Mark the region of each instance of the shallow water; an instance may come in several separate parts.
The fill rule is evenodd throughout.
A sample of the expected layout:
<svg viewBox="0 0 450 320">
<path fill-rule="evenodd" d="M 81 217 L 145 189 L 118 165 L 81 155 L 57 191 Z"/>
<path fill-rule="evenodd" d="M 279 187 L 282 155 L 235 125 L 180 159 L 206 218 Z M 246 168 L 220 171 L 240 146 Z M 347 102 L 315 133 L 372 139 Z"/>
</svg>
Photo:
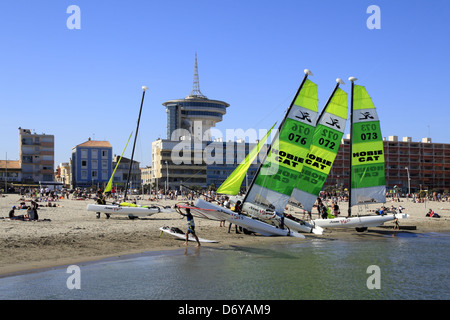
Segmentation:
<svg viewBox="0 0 450 320">
<path fill-rule="evenodd" d="M 167 299 L 236 300 L 247 299 L 255 300 L 266 299 L 420 299 L 450 299 L 449 288 L 450 263 L 449 259 L 450 233 L 433 233 L 421 234 L 399 233 L 396 237 L 390 236 L 374 240 L 307 240 L 297 243 L 276 244 L 265 247 L 234 246 L 225 248 L 221 247 L 192 247 L 182 250 L 130 256 L 79 265 L 79 274 L 66 273 L 68 266 L 8 277 L 0 278 L 0 299 Z M 80 283 L 80 289 L 68 289 L 67 280 L 74 275 L 80 275 L 74 283 Z"/>
</svg>

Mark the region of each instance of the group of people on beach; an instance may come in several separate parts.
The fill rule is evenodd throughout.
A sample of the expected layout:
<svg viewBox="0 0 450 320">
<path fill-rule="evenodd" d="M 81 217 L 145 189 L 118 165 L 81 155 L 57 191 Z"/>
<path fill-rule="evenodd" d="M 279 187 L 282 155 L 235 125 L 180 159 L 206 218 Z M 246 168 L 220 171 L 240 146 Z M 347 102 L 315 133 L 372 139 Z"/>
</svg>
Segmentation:
<svg viewBox="0 0 450 320">
<path fill-rule="evenodd" d="M 14 206 L 13 205 L 9 213 L 9 218 L 12 220 L 31 221 L 35 221 L 39 219 L 38 212 L 38 205 L 35 201 L 31 201 L 31 202 L 30 206 L 25 206 L 25 202 L 21 202 L 19 206 L 18 207 Z M 26 212 L 24 214 L 16 215 L 16 210 L 22 210 Z"/>
</svg>

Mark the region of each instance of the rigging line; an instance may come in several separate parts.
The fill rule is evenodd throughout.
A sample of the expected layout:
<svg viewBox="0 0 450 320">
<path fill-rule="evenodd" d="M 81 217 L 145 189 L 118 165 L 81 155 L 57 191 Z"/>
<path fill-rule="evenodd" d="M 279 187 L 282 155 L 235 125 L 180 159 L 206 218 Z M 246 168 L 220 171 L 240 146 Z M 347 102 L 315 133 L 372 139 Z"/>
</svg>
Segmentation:
<svg viewBox="0 0 450 320">
<path fill-rule="evenodd" d="M 283 106 L 287 103 L 289 103 L 290 99 L 292 98 L 292 94 L 290 94 L 284 98 L 282 102 L 278 103 L 276 107 L 270 109 L 270 111 L 264 116 L 259 118 L 260 120 L 253 124 L 255 128 L 258 124 L 262 123 L 263 120 L 268 118 L 275 112 L 279 110 Z M 285 111 L 290 107 L 288 106 L 283 110 Z M 295 91 L 294 94 L 295 96 Z"/>
</svg>

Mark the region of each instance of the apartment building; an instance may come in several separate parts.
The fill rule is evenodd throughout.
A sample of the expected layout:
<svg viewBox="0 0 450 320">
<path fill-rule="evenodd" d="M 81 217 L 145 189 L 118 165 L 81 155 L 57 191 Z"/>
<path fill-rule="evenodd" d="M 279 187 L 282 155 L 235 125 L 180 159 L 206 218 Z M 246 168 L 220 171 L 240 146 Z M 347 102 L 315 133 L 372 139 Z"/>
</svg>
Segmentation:
<svg viewBox="0 0 450 320">
<path fill-rule="evenodd" d="M 72 183 L 74 188 L 79 187 L 86 187 L 97 186 L 102 187 L 106 185 L 112 173 L 112 145 L 107 141 L 96 141 L 89 139 L 89 140 L 72 148 Z"/>
<path fill-rule="evenodd" d="M 114 175 L 113 180 L 113 185 L 120 188 L 124 188 L 127 182 L 128 177 L 129 173 L 130 163 L 131 159 L 124 157 L 122 157 Z M 133 160 L 131 169 L 131 173 L 128 187 L 132 189 L 139 189 L 141 186 L 141 171 L 139 167 L 140 166 L 140 162 Z M 115 154 L 112 165 L 113 169 L 116 168 L 117 163 L 121 157 L 116 155 Z"/>
<path fill-rule="evenodd" d="M 54 135 L 32 133 L 30 129 L 23 129 L 19 127 L 19 164 L 21 169 L 22 179 L 22 183 L 37 183 L 40 181 L 54 181 Z"/>
<path fill-rule="evenodd" d="M 400 140 L 395 136 L 390 136 L 384 140 L 386 186 L 387 190 L 391 190 L 395 187 L 403 193 L 413 192 L 417 192 L 421 190 L 439 190 L 445 192 L 450 191 L 450 144 L 442 143 L 432 143 L 430 138 L 423 138 L 421 142 L 415 142 L 409 137 L 404 137 Z M 350 141 L 347 136 L 347 139 L 343 139 L 338 153 L 325 185 L 341 188 L 348 188 L 349 184 L 349 173 Z"/>
</svg>

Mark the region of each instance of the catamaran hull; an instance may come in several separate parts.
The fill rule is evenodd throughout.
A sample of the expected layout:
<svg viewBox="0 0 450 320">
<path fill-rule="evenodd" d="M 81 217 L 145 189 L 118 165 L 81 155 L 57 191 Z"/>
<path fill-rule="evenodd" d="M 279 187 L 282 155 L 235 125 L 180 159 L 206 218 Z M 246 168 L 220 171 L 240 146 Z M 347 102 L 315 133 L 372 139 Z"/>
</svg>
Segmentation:
<svg viewBox="0 0 450 320">
<path fill-rule="evenodd" d="M 104 213 L 115 215 L 132 215 L 138 217 L 143 217 L 150 216 L 156 213 L 167 211 L 167 212 L 171 212 L 174 210 L 163 209 L 156 207 L 131 207 L 114 205 L 87 204 L 87 211 L 99 212 Z"/>
<path fill-rule="evenodd" d="M 284 224 L 291 229 L 300 232 L 310 233 L 319 234 L 319 235 L 323 234 L 323 228 L 319 226 L 315 225 L 312 225 L 306 222 L 298 222 L 290 219 L 286 217 L 284 221 Z"/>
<path fill-rule="evenodd" d="M 321 227 L 310 224 L 303 221 L 299 219 L 292 219 L 286 216 L 284 220 L 284 224 L 290 229 L 299 232 L 319 234 L 323 234 L 323 230 Z M 270 220 L 274 213 L 266 211 L 268 210 L 261 206 L 251 203 L 247 204 L 247 202 L 244 206 L 244 211 L 248 213 L 252 216 L 263 221 Z"/>
<path fill-rule="evenodd" d="M 306 237 L 293 230 L 281 229 L 258 220 L 253 219 L 244 215 L 241 215 L 228 209 L 212 203 L 205 201 L 201 199 L 198 199 L 195 204 L 195 207 L 191 208 L 202 212 L 203 216 L 207 217 L 214 220 L 225 220 L 229 222 L 256 233 L 260 234 L 264 236 L 289 236 L 301 238 L 305 238 Z"/>
<path fill-rule="evenodd" d="M 373 216 L 349 217 L 351 218 L 341 217 L 343 218 L 326 219 L 318 219 L 312 220 L 315 224 L 323 228 L 344 227 L 364 228 L 371 227 L 376 227 L 381 225 L 388 221 L 392 221 L 396 218 L 400 219 L 404 219 L 409 216 L 406 214 L 397 214 L 395 215 Z"/>
</svg>

